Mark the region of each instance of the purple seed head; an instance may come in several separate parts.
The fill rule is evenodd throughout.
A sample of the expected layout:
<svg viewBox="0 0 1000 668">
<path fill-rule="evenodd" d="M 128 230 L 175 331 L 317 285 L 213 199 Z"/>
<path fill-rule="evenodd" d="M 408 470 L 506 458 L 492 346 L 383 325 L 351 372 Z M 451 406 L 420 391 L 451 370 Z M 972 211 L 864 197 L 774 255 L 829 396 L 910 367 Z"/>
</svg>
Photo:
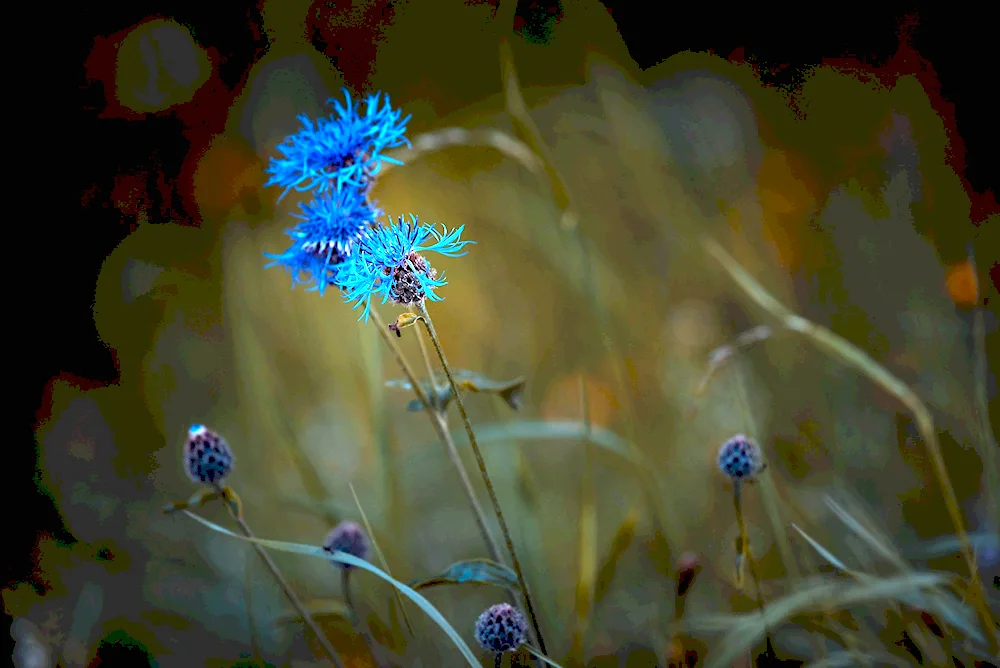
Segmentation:
<svg viewBox="0 0 1000 668">
<path fill-rule="evenodd" d="M 520 611 L 507 603 L 501 603 L 492 606 L 482 613 L 477 620 L 475 626 L 475 636 L 478 643 L 485 649 L 495 652 L 507 652 L 516 650 L 527 641 L 527 623 Z"/>
<path fill-rule="evenodd" d="M 760 447 L 754 440 L 742 434 L 737 434 L 723 443 L 719 450 L 718 457 L 718 465 L 721 471 L 736 482 L 752 478 L 763 469 L 763 461 Z"/>
<path fill-rule="evenodd" d="M 217 433 L 200 424 L 190 426 L 184 449 L 183 464 L 188 477 L 194 482 L 208 484 L 218 484 L 232 471 L 234 459 L 231 451 L 226 441 Z"/>
<path fill-rule="evenodd" d="M 323 549 L 331 553 L 338 551 L 349 554 L 359 559 L 366 560 L 368 552 L 368 540 L 362 528 L 357 523 L 350 521 L 342 521 L 328 533 L 323 544 Z M 347 569 L 354 568 L 350 565 L 337 562 L 338 566 Z"/>
</svg>

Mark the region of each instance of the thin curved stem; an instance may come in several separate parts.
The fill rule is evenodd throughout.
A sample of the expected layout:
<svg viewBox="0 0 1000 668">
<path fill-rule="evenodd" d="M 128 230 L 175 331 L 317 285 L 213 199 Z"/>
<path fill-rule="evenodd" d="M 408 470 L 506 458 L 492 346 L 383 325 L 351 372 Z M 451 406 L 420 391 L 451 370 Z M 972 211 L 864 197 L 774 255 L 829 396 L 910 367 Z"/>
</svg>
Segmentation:
<svg viewBox="0 0 1000 668">
<path fill-rule="evenodd" d="M 377 311 L 372 307 L 370 314 L 376 329 L 390 350 L 431 420 L 432 427 L 444 445 L 451 460 L 458 472 L 462 485 L 474 514 L 477 524 L 492 559 L 499 563 L 503 563 L 498 545 L 487 525 L 485 514 L 477 498 L 470 479 L 443 417 L 433 406 L 409 363 L 404 356 Z"/>
<path fill-rule="evenodd" d="M 449 383 L 456 402 L 485 486 L 502 532 L 523 596 L 527 612 L 531 621 L 539 647 L 543 654 L 547 653 L 532 602 L 529 590 L 506 522 L 503 515 L 495 490 L 473 430 L 467 412 L 428 311 L 424 302 L 419 302 L 417 306 L 420 315 Z"/>
<path fill-rule="evenodd" d="M 751 551 L 742 510 L 742 486 L 741 481 L 737 480 L 734 483 L 734 508 L 741 540 L 740 551 L 741 558 L 746 560 L 750 570 L 755 589 L 755 596 L 758 607 L 763 612 L 764 606 L 756 564 Z"/>
<path fill-rule="evenodd" d="M 343 662 L 325 634 L 318 626 L 268 553 L 258 543 L 250 543 L 258 554 L 289 601 L 315 636 L 318 642 L 332 663 L 337 668 L 344 668 Z M 231 502 L 231 494 L 226 492 L 223 488 L 216 486 L 218 494 L 227 501 L 226 506 L 231 516 L 235 521 L 246 538 L 255 538 L 254 534 L 239 512 L 233 510 L 235 504 Z"/>
</svg>

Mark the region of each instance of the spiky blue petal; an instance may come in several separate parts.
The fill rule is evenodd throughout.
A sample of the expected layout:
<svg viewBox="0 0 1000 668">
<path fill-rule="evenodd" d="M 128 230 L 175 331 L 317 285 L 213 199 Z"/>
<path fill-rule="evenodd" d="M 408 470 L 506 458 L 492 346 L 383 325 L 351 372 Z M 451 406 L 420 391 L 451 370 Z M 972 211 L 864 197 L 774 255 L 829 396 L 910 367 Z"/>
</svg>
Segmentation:
<svg viewBox="0 0 1000 668">
<path fill-rule="evenodd" d="M 281 199 L 291 190 L 322 193 L 331 188 L 349 186 L 365 190 L 370 184 L 370 179 L 379 172 L 382 162 L 401 164 L 398 160 L 382 155 L 382 151 L 411 143 L 404 135 L 411 116 L 402 117 L 402 112 L 391 107 L 389 97 L 380 93 L 368 96 L 364 102 L 364 113 L 354 104 L 348 91 L 344 88 L 345 104 L 333 98 L 327 101 L 334 106 L 334 114 L 314 121 L 303 115 L 298 117 L 303 127 L 277 147 L 284 158 L 272 158 L 266 172 L 271 176 L 264 185 L 284 187 Z"/>
<path fill-rule="evenodd" d="M 301 214 L 294 214 L 301 222 L 285 232 L 294 240 L 286 252 L 278 255 L 264 254 L 273 261 L 267 267 L 279 265 L 284 267 L 291 273 L 293 285 L 304 284 L 323 294 L 328 284 L 339 284 L 338 276 L 344 273 L 345 265 L 350 259 L 355 246 L 365 231 L 382 214 L 358 189 L 344 188 L 323 194 L 306 204 L 300 204 Z"/>
<path fill-rule="evenodd" d="M 339 278 L 345 301 L 354 302 L 354 309 L 364 307 L 359 320 L 368 321 L 372 296 L 380 297 L 384 305 L 393 293 L 395 271 L 409 265 L 411 277 L 419 282 L 419 290 L 422 296 L 433 301 L 442 300 L 434 291 L 447 284 L 443 274 L 437 275 L 431 271 L 413 271 L 411 255 L 432 252 L 451 257 L 465 256 L 464 246 L 476 242 L 460 239 L 464 225 L 449 232 L 444 225 L 439 233 L 433 224 L 420 224 L 417 216 L 410 214 L 408 221 L 401 215 L 394 225 L 390 219 L 389 225 L 370 227 L 359 240 L 349 268 L 345 269 Z"/>
</svg>

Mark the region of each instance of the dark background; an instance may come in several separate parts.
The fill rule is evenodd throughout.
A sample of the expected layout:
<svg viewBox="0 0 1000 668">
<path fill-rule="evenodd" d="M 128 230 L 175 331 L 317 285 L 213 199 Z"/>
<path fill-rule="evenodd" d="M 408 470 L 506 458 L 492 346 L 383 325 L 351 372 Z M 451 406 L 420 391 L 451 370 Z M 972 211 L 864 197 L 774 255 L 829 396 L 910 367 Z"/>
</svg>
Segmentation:
<svg viewBox="0 0 1000 668">
<path fill-rule="evenodd" d="M 20 437 L 33 438 L 34 424 L 45 415 L 46 387 L 52 377 L 73 378 L 84 387 L 114 383 L 118 377 L 113 353 L 100 342 L 92 317 L 94 286 L 104 258 L 131 232 L 120 211 L 108 205 L 113 175 L 146 162 L 153 156 L 168 177 L 176 176 L 188 148 L 180 122 L 167 117 L 146 118 L 143 123 L 98 119 L 106 98 L 102 87 L 86 79 L 83 63 L 91 53 L 96 37 L 113 35 L 154 14 L 168 16 L 190 27 L 198 42 L 215 48 L 224 59 L 219 76 L 226 87 L 238 91 L 242 78 L 268 42 L 260 32 L 258 11 L 248 2 L 217 0 L 210 2 L 142 2 L 92 8 L 80 13 L 61 55 L 73 74 L 73 87 L 61 104 L 75 126 L 69 158 L 60 169 L 71 177 L 65 189 L 71 208 L 56 220 L 58 244 L 48 243 L 46 264 L 59 271 L 32 272 L 30 320 L 35 349 L 28 351 L 32 378 L 14 391 L 27 411 L 26 422 L 20 422 L 7 478 L 18 511 L 29 519 L 17 529 L 7 527 L 5 584 L 34 579 L 31 551 L 40 532 L 71 542 L 49 497 L 33 482 L 37 445 L 22 447 Z M 805 69 L 830 57 L 855 56 L 877 67 L 897 51 L 899 24 L 908 13 L 917 14 L 912 43 L 918 54 L 931 63 L 940 84 L 940 97 L 953 106 L 955 167 L 972 191 L 974 218 L 996 212 L 996 179 L 995 104 L 996 59 L 989 20 L 974 11 L 955 10 L 956 3 L 940 3 L 932 8 L 901 4 L 886 8 L 875 2 L 850 11 L 844 4 L 805 7 L 795 16 L 760 9 L 754 3 L 721 8 L 711 3 L 695 3 L 679 9 L 672 5 L 604 0 L 633 58 L 643 69 L 685 50 L 709 51 L 725 57 L 742 48 L 742 57 L 760 65 L 765 81 L 781 86 L 796 85 Z M 981 286 L 997 277 L 998 232 L 982 226 L 955 224 L 953 228 L 930 230 L 943 262 L 961 260 L 971 243 L 976 251 Z M 558 30 L 556 2 L 519 2 L 515 26 L 521 39 L 544 41 L 549 30 Z M 153 214 L 198 225 L 197 211 L 177 195 L 159 195 L 153 187 Z M 323 51 L 325 37 L 317 32 L 313 42 Z M 219 99 L 222 113 L 231 98 Z"/>
</svg>

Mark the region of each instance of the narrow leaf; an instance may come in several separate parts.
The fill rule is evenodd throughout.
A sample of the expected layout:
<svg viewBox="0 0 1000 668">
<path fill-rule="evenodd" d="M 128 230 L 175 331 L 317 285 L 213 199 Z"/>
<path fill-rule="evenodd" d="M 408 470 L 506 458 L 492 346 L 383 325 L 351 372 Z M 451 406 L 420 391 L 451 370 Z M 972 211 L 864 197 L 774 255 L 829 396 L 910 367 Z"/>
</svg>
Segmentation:
<svg viewBox="0 0 1000 668">
<path fill-rule="evenodd" d="M 394 586 L 404 595 L 411 600 L 433 620 L 448 636 L 473 668 L 480 668 L 481 664 L 471 650 L 458 633 L 429 601 L 408 586 L 398 581 L 368 562 L 339 551 L 331 553 L 318 546 L 278 541 L 246 538 L 238 535 L 195 514 L 184 510 L 187 515 L 211 529 L 237 539 L 258 544 L 279 551 L 307 555 L 356 567 L 374 574 Z"/>
<path fill-rule="evenodd" d="M 476 559 L 457 562 L 451 565 L 441 573 L 436 575 L 408 583 L 415 591 L 441 585 L 470 584 L 487 584 L 510 589 L 519 590 L 519 584 L 515 573 L 508 567 L 486 559 Z"/>
<path fill-rule="evenodd" d="M 619 527 L 613 539 L 608 553 L 603 561 L 598 573 L 594 594 L 595 605 L 603 599 L 609 589 L 614 577 L 619 561 L 634 540 L 637 517 L 637 512 L 634 507 Z"/>
</svg>

